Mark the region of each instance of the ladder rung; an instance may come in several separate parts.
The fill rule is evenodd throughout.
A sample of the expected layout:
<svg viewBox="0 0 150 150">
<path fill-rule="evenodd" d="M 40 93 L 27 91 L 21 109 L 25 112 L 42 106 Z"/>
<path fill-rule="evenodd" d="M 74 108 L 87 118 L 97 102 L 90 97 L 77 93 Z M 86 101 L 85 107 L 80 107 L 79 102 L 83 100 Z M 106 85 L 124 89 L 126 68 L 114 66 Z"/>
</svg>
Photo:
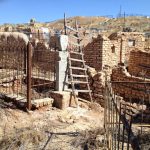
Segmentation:
<svg viewBox="0 0 150 150">
<path fill-rule="evenodd" d="M 86 62 L 83 60 L 71 58 L 69 58 L 69 60 L 73 61 L 82 62 Z"/>
<path fill-rule="evenodd" d="M 80 78 L 89 77 L 86 75 L 82 75 L 72 74 L 73 77 L 82 77 Z"/>
<path fill-rule="evenodd" d="M 72 83 L 76 84 L 80 83 L 84 84 L 88 84 L 88 82 L 86 81 L 79 81 L 75 80 L 77 81 L 68 81 L 68 83 Z"/>
<path fill-rule="evenodd" d="M 79 52 L 70 51 L 70 53 L 74 54 L 83 55 L 85 55 L 83 53 Z"/>
<path fill-rule="evenodd" d="M 79 70 L 86 70 L 84 71 L 88 70 L 86 68 L 74 67 L 70 67 L 70 69 Z"/>
<path fill-rule="evenodd" d="M 83 92 L 88 93 L 93 92 L 90 90 L 74 90 L 78 92 L 82 92 L 85 93 Z"/>
<path fill-rule="evenodd" d="M 88 104 L 91 104 L 91 102 L 82 98 L 78 97 L 78 100 L 82 102 L 84 102 Z"/>
<path fill-rule="evenodd" d="M 74 92 L 89 93 L 93 92 L 90 90 L 81 90 L 75 89 Z M 73 90 L 71 89 L 67 89 L 64 91 L 73 92 Z"/>
</svg>

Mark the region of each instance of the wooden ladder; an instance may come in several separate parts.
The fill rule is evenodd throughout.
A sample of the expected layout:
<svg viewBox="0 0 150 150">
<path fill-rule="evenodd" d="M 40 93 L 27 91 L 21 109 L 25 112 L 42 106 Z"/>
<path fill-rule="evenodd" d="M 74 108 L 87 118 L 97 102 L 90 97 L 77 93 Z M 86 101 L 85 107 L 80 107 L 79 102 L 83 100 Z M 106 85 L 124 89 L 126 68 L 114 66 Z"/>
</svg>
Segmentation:
<svg viewBox="0 0 150 150">
<path fill-rule="evenodd" d="M 82 47 L 81 42 L 81 40 L 79 36 L 79 32 L 77 22 L 76 23 L 76 29 L 73 28 L 66 25 L 66 19 L 64 19 L 65 31 L 66 35 L 67 34 L 67 30 L 72 30 L 70 31 L 75 32 L 74 35 L 68 35 L 69 37 L 71 36 L 72 40 L 73 38 L 75 42 L 69 40 L 69 46 L 72 48 L 68 48 L 68 73 L 70 77 L 68 84 L 70 84 L 72 89 L 72 95 L 74 96 L 75 102 L 78 108 L 78 101 L 81 99 L 78 97 L 78 93 L 85 93 L 89 94 L 90 101 L 92 102 L 92 91 L 90 89 L 89 80 L 88 82 L 87 68 L 85 64 L 84 56 Z M 77 86 L 82 84 L 85 88 L 86 86 L 86 89 L 79 89 Z"/>
</svg>

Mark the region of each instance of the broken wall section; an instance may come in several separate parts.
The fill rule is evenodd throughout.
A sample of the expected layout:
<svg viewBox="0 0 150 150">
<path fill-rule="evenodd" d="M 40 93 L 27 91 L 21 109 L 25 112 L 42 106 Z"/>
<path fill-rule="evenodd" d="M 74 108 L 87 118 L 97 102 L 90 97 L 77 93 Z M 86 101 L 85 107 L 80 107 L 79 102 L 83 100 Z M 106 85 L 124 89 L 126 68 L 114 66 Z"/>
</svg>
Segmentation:
<svg viewBox="0 0 150 150">
<path fill-rule="evenodd" d="M 148 79 L 143 80 L 145 79 L 139 77 L 131 76 L 124 67 L 119 67 L 112 70 L 111 81 L 125 81 L 125 83 L 119 82 L 121 83 L 112 83 L 113 91 L 114 89 L 115 94 L 125 98 L 129 100 L 130 98 L 136 102 L 137 103 L 139 103 L 143 98 L 145 99 L 145 103 L 149 103 L 149 94 L 150 93 L 146 92 L 150 90 L 150 84 L 145 84 L 131 83 L 134 82 L 150 82 L 150 80 Z"/>
<path fill-rule="evenodd" d="M 130 55 L 129 64 L 128 70 L 129 68 L 129 73 L 133 74 L 131 75 L 139 76 L 143 76 L 143 77 L 145 76 L 146 78 L 150 78 L 150 52 L 136 51 L 131 51 Z"/>
<path fill-rule="evenodd" d="M 103 71 L 98 72 L 93 68 L 88 68 L 88 72 L 89 80 L 90 89 L 92 90 L 92 97 L 93 101 L 98 103 L 99 104 L 103 107 L 104 107 L 104 98 L 105 82 L 105 72 Z M 83 93 L 79 93 L 79 97 L 80 97 L 87 100 L 90 99 L 89 96 L 89 94 Z M 84 89 L 85 87 L 82 85 L 80 85 L 80 88 Z"/>
<path fill-rule="evenodd" d="M 129 33 L 123 32 L 120 32 L 116 33 L 112 33 L 112 34 L 108 36 L 102 35 L 98 35 L 96 39 L 95 37 L 88 45 L 84 47 L 84 57 L 87 65 L 94 68 L 98 71 L 101 71 L 104 67 L 108 66 L 113 68 L 114 67 L 118 65 L 118 63 L 128 63 L 130 52 L 133 50 L 144 50 L 145 42 L 145 38 L 143 34 L 142 33 L 130 32 Z"/>
</svg>

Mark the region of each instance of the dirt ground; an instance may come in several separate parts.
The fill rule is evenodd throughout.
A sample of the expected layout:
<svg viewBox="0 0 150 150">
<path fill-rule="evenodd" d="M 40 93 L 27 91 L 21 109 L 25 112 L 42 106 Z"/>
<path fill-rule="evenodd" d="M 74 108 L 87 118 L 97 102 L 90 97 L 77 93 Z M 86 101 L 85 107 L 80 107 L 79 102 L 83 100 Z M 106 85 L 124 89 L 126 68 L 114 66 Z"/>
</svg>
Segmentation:
<svg viewBox="0 0 150 150">
<path fill-rule="evenodd" d="M 7 103 L 0 99 L 0 149 L 3 150 L 81 150 L 85 149 L 86 150 L 90 149 L 91 150 L 103 150 L 103 137 L 104 132 L 103 127 L 103 108 L 98 105 L 95 105 L 90 108 L 86 107 L 82 108 L 69 108 L 65 110 L 60 110 L 56 108 L 48 107 L 44 107 L 38 110 L 32 111 L 28 113 L 18 109 L 11 103 Z"/>
</svg>

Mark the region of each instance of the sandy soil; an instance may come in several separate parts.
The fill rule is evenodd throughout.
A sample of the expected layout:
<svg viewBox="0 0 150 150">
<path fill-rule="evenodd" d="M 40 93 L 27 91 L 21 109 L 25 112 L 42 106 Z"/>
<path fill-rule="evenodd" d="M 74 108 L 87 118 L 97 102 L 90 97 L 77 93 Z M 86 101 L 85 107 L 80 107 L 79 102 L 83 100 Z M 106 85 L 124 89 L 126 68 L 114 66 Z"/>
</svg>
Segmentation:
<svg viewBox="0 0 150 150">
<path fill-rule="evenodd" d="M 60 110 L 55 108 L 45 107 L 41 109 L 29 112 L 28 113 L 18 109 L 10 103 L 6 103 L 0 99 L 0 144 L 1 150 L 6 150 L 4 149 L 13 150 L 77 150 L 84 149 L 88 148 L 92 150 L 103 149 L 103 133 L 104 135 L 103 126 L 103 109 L 99 106 L 95 106 L 90 109 L 86 107 L 77 109 L 78 108 L 69 108 L 65 110 Z"/>
</svg>

